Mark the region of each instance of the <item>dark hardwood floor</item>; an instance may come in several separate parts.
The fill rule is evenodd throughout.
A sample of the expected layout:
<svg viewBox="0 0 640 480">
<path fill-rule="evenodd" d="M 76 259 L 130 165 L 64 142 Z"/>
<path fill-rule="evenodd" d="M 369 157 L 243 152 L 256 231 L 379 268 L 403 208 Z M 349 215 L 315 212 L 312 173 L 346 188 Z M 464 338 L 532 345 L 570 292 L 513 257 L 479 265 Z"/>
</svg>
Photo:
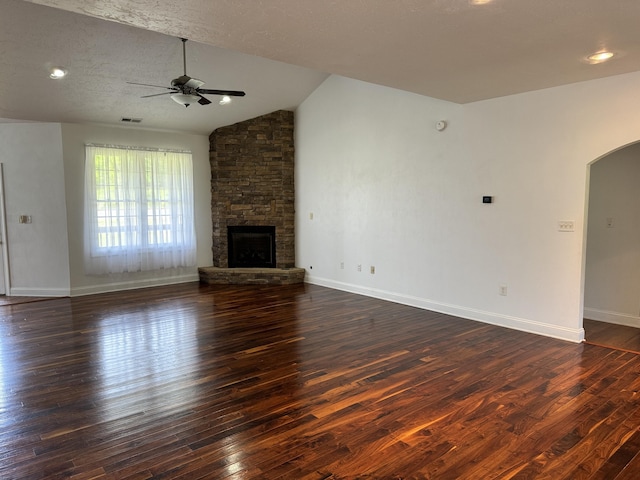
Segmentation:
<svg viewBox="0 0 640 480">
<path fill-rule="evenodd" d="M 34 297 L 16 296 L 12 296 L 0 295 L 0 307 L 10 305 L 15 305 L 25 303 L 29 303 L 46 300 L 50 300 L 52 297 Z"/>
<path fill-rule="evenodd" d="M 586 341 L 591 344 L 629 351 L 640 354 L 640 329 L 632 327 L 585 319 L 584 318 L 583 325 L 585 332 Z"/>
<path fill-rule="evenodd" d="M 627 480 L 640 478 L 640 356 L 630 352 L 551 339 L 311 285 L 280 287 L 182 285 L 5 306 L 0 309 L 0 479 L 333 479 L 564 479 Z"/>
</svg>

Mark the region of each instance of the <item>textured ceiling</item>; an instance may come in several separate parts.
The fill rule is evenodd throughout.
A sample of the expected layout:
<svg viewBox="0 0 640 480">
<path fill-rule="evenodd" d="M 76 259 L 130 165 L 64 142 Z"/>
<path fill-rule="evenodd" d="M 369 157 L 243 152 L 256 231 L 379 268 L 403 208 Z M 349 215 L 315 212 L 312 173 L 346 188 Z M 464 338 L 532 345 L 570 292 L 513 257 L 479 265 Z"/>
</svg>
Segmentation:
<svg viewBox="0 0 640 480">
<path fill-rule="evenodd" d="M 245 90 L 248 96 L 236 99 L 229 105 L 219 106 L 217 97 L 211 95 L 212 104 L 205 106 L 195 104 L 186 108 L 174 102 L 166 95 L 149 98 L 139 97 L 167 91 L 161 88 L 131 85 L 126 82 L 137 82 L 165 86 L 183 73 L 182 42 L 175 37 L 17 0 L 0 0 L 0 118 L 37 121 L 123 125 L 121 118 L 142 118 L 141 127 L 202 134 L 208 134 L 217 128 L 281 109 L 294 109 L 326 78 L 326 74 L 305 68 L 218 48 L 192 41 L 187 42 L 187 73 L 205 82 L 204 88 Z M 50 80 L 48 68 L 54 65 L 64 66 L 70 72 L 63 80 Z"/>
<path fill-rule="evenodd" d="M 71 14 L 16 0 L 0 0 L 3 11 L 0 36 L 3 59 L 13 46 L 20 55 L 9 55 L 10 81 L 4 70 L 0 73 L 1 117 L 21 113 L 24 98 L 10 109 L 5 108 L 5 88 L 16 78 L 21 78 L 16 96 L 31 96 L 22 86 L 30 86 L 38 65 L 49 62 L 60 63 L 85 80 L 72 88 L 79 101 L 69 106 L 68 94 L 51 94 L 52 101 L 61 101 L 51 112 L 52 117 L 67 108 L 67 119 L 112 104 L 109 109 L 121 116 L 158 116 L 173 103 L 164 97 L 144 100 L 144 108 L 125 81 L 166 82 L 181 73 L 180 44 L 174 37 L 189 37 L 188 73 L 206 82 L 205 88 L 245 89 L 248 95 L 227 110 L 211 105 L 209 116 L 223 115 L 232 124 L 242 114 L 261 113 L 280 101 L 292 103 L 276 108 L 293 108 L 326 77 L 321 72 L 334 73 L 458 103 L 465 103 L 640 70 L 640 31 L 637 27 L 640 5 L 637 0 L 498 0 L 477 6 L 472 0 L 167 0 L 31 0 L 36 3 L 75 12 Z M 584 57 L 604 47 L 618 53 L 611 62 L 589 66 Z M 167 128 L 189 118 L 184 111 L 158 127 Z M 34 11 L 21 18 L 11 19 L 13 9 L 21 12 L 27 7 Z M 150 102 L 160 102 L 163 106 L 151 113 Z M 84 121 L 113 121 L 96 115 Z M 72 84 L 71 76 L 63 81 Z"/>
</svg>

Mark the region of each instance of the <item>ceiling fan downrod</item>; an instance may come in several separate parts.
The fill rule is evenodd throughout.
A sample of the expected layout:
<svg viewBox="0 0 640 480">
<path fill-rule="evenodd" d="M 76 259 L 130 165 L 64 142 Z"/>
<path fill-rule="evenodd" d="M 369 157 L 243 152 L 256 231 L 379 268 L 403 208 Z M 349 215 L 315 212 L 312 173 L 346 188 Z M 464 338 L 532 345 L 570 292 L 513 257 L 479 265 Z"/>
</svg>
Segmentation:
<svg viewBox="0 0 640 480">
<path fill-rule="evenodd" d="M 188 39 L 184 38 L 181 38 L 183 50 L 183 67 L 184 75 L 185 77 L 187 75 L 186 70 L 187 72 L 186 65 L 186 43 Z"/>
</svg>

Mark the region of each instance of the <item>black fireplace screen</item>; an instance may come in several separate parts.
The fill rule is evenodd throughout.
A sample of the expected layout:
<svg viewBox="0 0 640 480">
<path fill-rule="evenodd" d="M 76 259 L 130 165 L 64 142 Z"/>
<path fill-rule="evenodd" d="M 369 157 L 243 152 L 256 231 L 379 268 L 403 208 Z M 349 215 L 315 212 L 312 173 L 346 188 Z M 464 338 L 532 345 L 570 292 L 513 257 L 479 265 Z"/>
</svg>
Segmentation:
<svg viewBox="0 0 640 480">
<path fill-rule="evenodd" d="M 228 226 L 228 260 L 229 268 L 246 267 L 276 268 L 275 226 Z"/>
</svg>

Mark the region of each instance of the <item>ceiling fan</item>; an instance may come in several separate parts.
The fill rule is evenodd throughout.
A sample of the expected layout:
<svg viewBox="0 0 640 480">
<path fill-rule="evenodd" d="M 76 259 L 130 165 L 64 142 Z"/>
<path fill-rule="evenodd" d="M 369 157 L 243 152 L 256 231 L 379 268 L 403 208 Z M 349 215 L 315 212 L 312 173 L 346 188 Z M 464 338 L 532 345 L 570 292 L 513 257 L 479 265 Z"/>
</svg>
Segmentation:
<svg viewBox="0 0 640 480">
<path fill-rule="evenodd" d="M 229 103 L 230 97 L 235 96 L 241 97 L 246 95 L 244 91 L 209 89 L 200 88 L 205 84 L 200 80 L 189 77 L 186 72 L 186 38 L 181 38 L 183 50 L 183 60 L 184 74 L 181 76 L 172 80 L 170 87 L 132 82 L 126 82 L 129 84 L 155 87 L 170 90 L 167 92 L 142 96 L 141 98 L 145 98 L 168 94 L 177 103 L 186 107 L 193 103 L 198 103 L 202 105 L 213 103 L 202 95 L 219 95 L 224 97 L 221 103 Z"/>
</svg>

